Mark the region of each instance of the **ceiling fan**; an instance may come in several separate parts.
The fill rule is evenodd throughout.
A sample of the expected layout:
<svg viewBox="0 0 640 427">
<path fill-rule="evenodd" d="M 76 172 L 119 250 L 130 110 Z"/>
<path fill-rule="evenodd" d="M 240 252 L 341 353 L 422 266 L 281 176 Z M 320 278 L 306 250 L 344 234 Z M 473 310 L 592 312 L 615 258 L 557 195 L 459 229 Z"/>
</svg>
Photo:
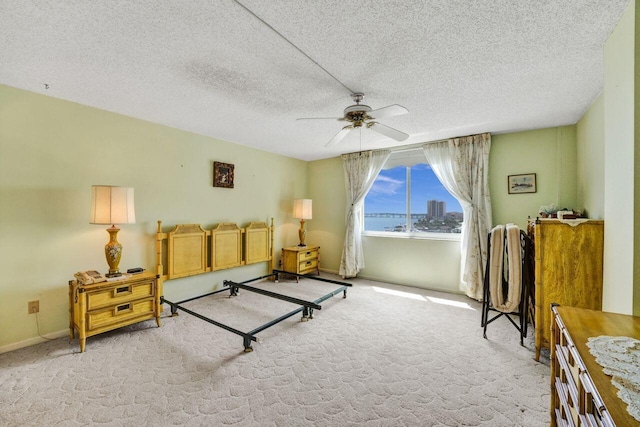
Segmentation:
<svg viewBox="0 0 640 427">
<path fill-rule="evenodd" d="M 342 128 L 325 146 L 331 146 L 336 144 L 346 136 L 353 129 L 365 127 L 398 141 L 403 141 L 410 136 L 403 132 L 377 122 L 377 119 L 400 115 L 409 113 L 406 108 L 396 104 L 391 105 L 374 110 L 368 105 L 360 104 L 364 97 L 364 94 L 360 92 L 350 94 L 355 104 L 347 107 L 344 111 L 344 116 L 339 118 L 300 118 L 296 120 L 326 119 L 351 122 L 351 124 Z"/>
</svg>

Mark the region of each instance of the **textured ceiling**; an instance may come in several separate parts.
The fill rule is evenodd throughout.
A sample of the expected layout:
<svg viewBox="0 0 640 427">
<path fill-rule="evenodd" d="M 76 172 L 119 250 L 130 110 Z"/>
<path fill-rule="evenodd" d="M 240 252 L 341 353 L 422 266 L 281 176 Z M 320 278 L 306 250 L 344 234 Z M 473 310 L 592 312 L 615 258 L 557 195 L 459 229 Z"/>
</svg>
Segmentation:
<svg viewBox="0 0 640 427">
<path fill-rule="evenodd" d="M 603 46 L 630 0 L 479 0 L 411 0 L 239 0 L 245 6 L 329 72 L 335 79 L 233 0 L 191 0 L 187 2 L 160 0 L 111 1 L 73 0 L 0 0 L 0 84 L 11 86 L 305 160 L 323 159 L 347 152 L 410 144 L 483 132 L 501 133 L 576 123 L 603 89 Z M 335 147 L 324 146 L 346 123 L 332 120 L 295 121 L 300 117 L 341 117 L 343 109 L 353 103 L 348 90 L 366 93 L 364 103 L 375 109 L 397 103 L 409 109 L 408 115 L 380 119 L 381 123 L 411 135 L 402 144 L 367 129 L 352 132 Z"/>
</svg>

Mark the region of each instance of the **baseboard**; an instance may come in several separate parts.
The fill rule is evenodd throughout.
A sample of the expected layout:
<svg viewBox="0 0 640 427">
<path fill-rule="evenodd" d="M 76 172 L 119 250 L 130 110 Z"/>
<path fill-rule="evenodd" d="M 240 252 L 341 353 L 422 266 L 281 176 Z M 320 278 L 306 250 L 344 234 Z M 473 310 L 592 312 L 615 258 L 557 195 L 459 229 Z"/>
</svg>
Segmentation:
<svg viewBox="0 0 640 427">
<path fill-rule="evenodd" d="M 398 285 L 439 292 L 461 295 L 466 295 L 463 291 L 445 288 L 431 287 L 412 284 L 402 283 L 391 281 L 389 279 L 365 275 L 358 273 L 356 278 L 378 282 Z M 331 274 L 339 275 L 339 271 L 324 268 L 320 268 L 320 271 Z"/>
<path fill-rule="evenodd" d="M 465 295 L 464 291 L 428 286 L 424 286 L 413 284 L 402 283 L 388 280 L 388 279 L 364 275 L 358 273 L 357 278 L 367 280 L 397 285 L 410 287 L 432 291 L 441 292 L 450 294 Z"/>
<path fill-rule="evenodd" d="M 30 338 L 25 340 L 10 344 L 0 347 L 0 354 L 5 353 L 27 347 L 45 342 L 49 339 L 55 339 L 60 338 L 65 336 L 69 336 L 70 333 L 68 328 L 66 329 L 44 335 L 43 337 L 37 336 L 39 337 Z"/>
</svg>

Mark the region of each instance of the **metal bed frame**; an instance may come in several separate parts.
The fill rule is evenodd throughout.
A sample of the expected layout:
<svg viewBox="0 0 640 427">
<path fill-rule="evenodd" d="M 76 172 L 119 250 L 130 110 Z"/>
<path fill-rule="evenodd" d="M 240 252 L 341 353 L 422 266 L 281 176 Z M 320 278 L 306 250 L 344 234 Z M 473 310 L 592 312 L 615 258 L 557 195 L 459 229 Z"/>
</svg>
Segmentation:
<svg viewBox="0 0 640 427">
<path fill-rule="evenodd" d="M 239 283 L 227 280 L 222 283 L 224 287 L 219 290 L 202 295 L 177 302 L 172 302 L 161 296 L 161 303 L 167 303 L 171 308 L 171 315 L 176 316 L 178 309 L 198 318 L 235 334 L 239 335 L 243 338 L 244 352 L 249 352 L 253 351 L 251 344 L 252 341 L 259 342 L 256 334 L 289 318 L 302 311 L 302 316 L 301 321 L 306 321 L 313 318 L 313 311 L 322 309 L 320 303 L 342 292 L 345 299 L 348 287 L 353 287 L 348 283 L 342 282 L 309 275 L 302 275 L 273 269 L 273 273 L 245 281 Z M 248 332 L 244 332 L 183 307 L 182 304 L 205 297 L 228 291 L 230 292 L 230 297 L 237 296 L 240 289 L 256 293 L 300 305 L 300 307 L 258 327 Z M 292 275 L 307 278 L 324 282 L 338 284 L 342 286 L 313 301 L 308 301 L 281 294 L 247 285 L 249 283 L 268 278 L 274 277 L 277 283 L 280 274 Z"/>
</svg>

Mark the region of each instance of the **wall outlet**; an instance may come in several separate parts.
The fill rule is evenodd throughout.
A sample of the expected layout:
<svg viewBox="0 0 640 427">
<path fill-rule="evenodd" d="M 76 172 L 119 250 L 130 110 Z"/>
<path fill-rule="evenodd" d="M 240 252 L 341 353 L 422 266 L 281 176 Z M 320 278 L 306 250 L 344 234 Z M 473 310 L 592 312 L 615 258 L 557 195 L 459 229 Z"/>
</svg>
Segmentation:
<svg viewBox="0 0 640 427">
<path fill-rule="evenodd" d="M 39 311 L 39 302 L 37 299 L 36 301 L 32 301 L 28 302 L 28 313 L 31 314 L 38 313 Z"/>
</svg>

